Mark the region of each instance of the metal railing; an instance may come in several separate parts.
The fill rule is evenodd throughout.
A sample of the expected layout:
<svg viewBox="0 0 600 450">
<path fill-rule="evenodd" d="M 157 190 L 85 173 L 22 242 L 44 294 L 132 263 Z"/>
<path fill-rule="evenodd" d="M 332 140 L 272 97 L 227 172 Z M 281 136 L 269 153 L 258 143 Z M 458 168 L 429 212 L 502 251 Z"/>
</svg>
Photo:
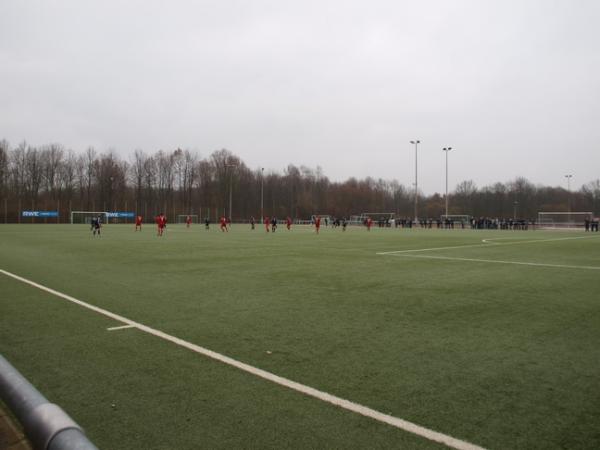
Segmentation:
<svg viewBox="0 0 600 450">
<path fill-rule="evenodd" d="M 0 397 L 23 426 L 26 435 L 35 449 L 52 450 L 97 450 L 96 446 L 88 440 L 80 426 L 76 423 L 57 405 L 50 402 L 0 354 Z"/>
</svg>

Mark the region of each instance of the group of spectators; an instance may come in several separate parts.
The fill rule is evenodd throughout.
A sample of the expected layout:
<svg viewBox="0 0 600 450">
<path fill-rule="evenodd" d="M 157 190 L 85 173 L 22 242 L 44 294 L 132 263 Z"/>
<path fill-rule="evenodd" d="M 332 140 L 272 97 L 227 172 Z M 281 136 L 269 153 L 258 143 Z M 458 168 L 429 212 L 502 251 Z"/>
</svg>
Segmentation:
<svg viewBox="0 0 600 450">
<path fill-rule="evenodd" d="M 596 217 L 597 218 L 591 218 L 587 217 L 584 221 L 584 223 L 585 231 L 598 232 L 599 230 L 599 226 L 600 218 Z"/>
<path fill-rule="evenodd" d="M 469 227 L 472 229 L 489 229 L 512 230 L 526 230 L 531 226 L 535 225 L 535 221 L 523 219 L 502 218 L 476 217 L 469 219 L 465 217 L 464 219 L 439 218 L 435 219 L 429 218 L 423 218 L 416 221 L 410 218 L 400 218 L 393 220 L 387 220 L 378 222 L 380 227 L 389 227 L 393 221 L 395 228 L 411 228 L 418 225 L 422 228 L 432 228 L 445 229 L 453 229 L 457 228 L 462 229 Z"/>
<path fill-rule="evenodd" d="M 528 230 L 529 226 L 535 226 L 535 221 L 524 219 L 478 217 L 480 218 L 471 218 L 471 229 L 479 229 L 522 230 Z"/>
</svg>

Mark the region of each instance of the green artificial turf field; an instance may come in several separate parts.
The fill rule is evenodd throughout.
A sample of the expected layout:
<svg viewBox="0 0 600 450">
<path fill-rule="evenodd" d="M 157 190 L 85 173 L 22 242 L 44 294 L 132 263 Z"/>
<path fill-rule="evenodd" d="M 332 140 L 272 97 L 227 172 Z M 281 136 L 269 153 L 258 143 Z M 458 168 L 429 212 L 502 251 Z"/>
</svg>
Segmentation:
<svg viewBox="0 0 600 450">
<path fill-rule="evenodd" d="M 309 227 L 281 228 L 274 234 L 236 224 L 229 233 L 171 224 L 161 239 L 149 225 L 136 234 L 132 225 L 107 225 L 98 239 L 83 225 L 0 225 L 0 269 L 4 270 L 152 328 L 302 384 L 485 448 L 600 448 L 600 235 L 581 232 L 366 229 L 326 229 L 316 236 Z M 124 324 L 0 273 L 0 352 L 52 401 L 58 403 L 84 428 L 91 440 L 103 449 L 290 448 L 444 448 L 440 444 L 302 394 L 211 359 L 136 328 L 107 330 Z"/>
</svg>

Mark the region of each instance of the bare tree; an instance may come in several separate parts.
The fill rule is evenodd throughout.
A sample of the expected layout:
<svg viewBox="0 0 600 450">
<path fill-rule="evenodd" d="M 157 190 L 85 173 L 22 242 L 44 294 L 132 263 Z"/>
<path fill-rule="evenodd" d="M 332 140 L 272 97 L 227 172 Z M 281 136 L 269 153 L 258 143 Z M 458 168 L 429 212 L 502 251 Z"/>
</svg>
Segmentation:
<svg viewBox="0 0 600 450">
<path fill-rule="evenodd" d="M 591 209 L 594 214 L 600 214 L 600 179 L 595 180 L 591 181 L 582 186 L 581 191 L 584 196 L 589 202 Z"/>
<path fill-rule="evenodd" d="M 41 152 L 35 147 L 28 146 L 25 155 L 25 176 L 26 183 L 25 183 L 29 199 L 33 204 L 37 203 L 39 192 L 41 187 L 43 174 L 42 169 L 42 163 Z"/>
<path fill-rule="evenodd" d="M 93 147 L 89 147 L 86 151 L 84 161 L 85 165 L 84 176 L 84 180 L 86 200 L 87 203 L 86 208 L 88 211 L 91 209 L 92 195 L 92 188 L 94 181 L 94 173 L 96 162 L 96 152 Z"/>
<path fill-rule="evenodd" d="M 136 211 L 141 211 L 141 206 L 144 200 L 143 195 L 145 164 L 148 158 L 142 150 L 136 149 L 133 158 L 130 168 L 131 179 L 134 188 Z"/>
<path fill-rule="evenodd" d="M 0 140 L 0 197 L 4 197 L 8 192 L 8 188 L 9 160 L 8 156 L 10 151 L 10 146 L 7 140 Z"/>
<path fill-rule="evenodd" d="M 41 151 L 40 157 L 43 167 L 42 171 L 43 177 L 44 190 L 50 194 L 55 199 L 57 195 L 57 178 L 60 165 L 61 165 L 64 153 L 64 149 L 58 144 L 51 144 L 42 148 Z"/>
</svg>

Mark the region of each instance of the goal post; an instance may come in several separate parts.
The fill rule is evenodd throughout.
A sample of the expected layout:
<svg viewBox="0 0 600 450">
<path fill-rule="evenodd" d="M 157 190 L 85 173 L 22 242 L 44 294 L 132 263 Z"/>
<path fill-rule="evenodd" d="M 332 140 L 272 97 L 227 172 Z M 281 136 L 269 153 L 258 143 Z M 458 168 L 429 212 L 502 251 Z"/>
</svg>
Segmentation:
<svg viewBox="0 0 600 450">
<path fill-rule="evenodd" d="M 367 218 L 370 218 L 374 224 L 381 226 L 389 227 L 395 225 L 395 213 L 391 212 L 364 212 L 358 217 L 358 221 L 360 225 L 364 224 Z"/>
<path fill-rule="evenodd" d="M 369 217 L 375 222 L 379 221 L 380 220 L 389 220 L 393 219 L 395 214 L 391 212 L 364 212 L 359 216 L 365 219 Z"/>
<path fill-rule="evenodd" d="M 468 215 L 445 215 L 445 214 L 440 216 L 441 221 L 444 222 L 448 221 L 456 223 L 462 223 L 466 224 L 470 223 L 472 216 Z"/>
<path fill-rule="evenodd" d="M 583 227 L 586 219 L 592 220 L 595 215 L 591 212 L 563 212 L 538 212 L 538 219 L 537 223 L 540 228 L 558 229 L 579 228 Z"/>
<path fill-rule="evenodd" d="M 325 225 L 325 221 L 327 221 L 327 223 L 331 223 L 331 216 L 327 214 L 317 214 L 311 216 L 311 222 L 314 223 L 317 217 L 318 216 L 321 220 L 321 224 Z"/>
<path fill-rule="evenodd" d="M 101 217 L 101 224 L 108 224 L 109 212 L 85 211 L 71 211 L 71 224 L 91 224 L 92 219 L 96 217 Z"/>
<path fill-rule="evenodd" d="M 191 222 L 195 224 L 201 223 L 200 222 L 200 220 L 199 215 L 191 214 L 183 214 L 181 215 L 177 215 L 176 219 L 176 223 L 178 224 L 182 224 L 186 223 L 186 220 L 188 216 L 191 218 Z"/>
</svg>

